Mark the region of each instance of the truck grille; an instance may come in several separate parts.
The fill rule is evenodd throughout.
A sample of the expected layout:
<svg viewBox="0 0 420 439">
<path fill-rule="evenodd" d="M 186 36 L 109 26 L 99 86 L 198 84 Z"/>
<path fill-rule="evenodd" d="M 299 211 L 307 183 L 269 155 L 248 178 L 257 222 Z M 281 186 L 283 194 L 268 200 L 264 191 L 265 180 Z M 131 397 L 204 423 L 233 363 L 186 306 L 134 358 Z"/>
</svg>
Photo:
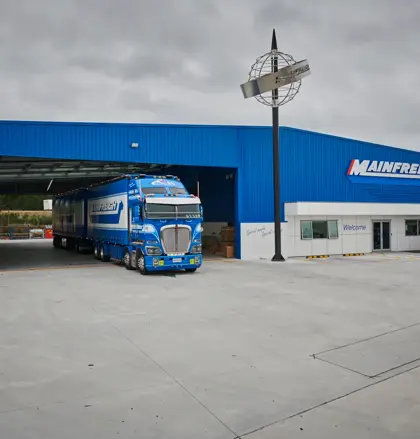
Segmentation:
<svg viewBox="0 0 420 439">
<path fill-rule="evenodd" d="M 162 229 L 160 234 L 163 248 L 166 254 L 184 254 L 188 252 L 190 246 L 191 240 L 191 231 L 189 227 L 185 226 L 170 226 Z"/>
</svg>

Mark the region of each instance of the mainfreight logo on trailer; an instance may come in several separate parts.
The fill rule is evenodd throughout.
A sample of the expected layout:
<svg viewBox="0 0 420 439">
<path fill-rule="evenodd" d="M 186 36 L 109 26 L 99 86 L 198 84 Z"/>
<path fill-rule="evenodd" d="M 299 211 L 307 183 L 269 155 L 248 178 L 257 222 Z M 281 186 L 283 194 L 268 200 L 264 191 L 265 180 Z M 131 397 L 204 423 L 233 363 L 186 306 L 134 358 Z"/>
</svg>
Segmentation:
<svg viewBox="0 0 420 439">
<path fill-rule="evenodd" d="M 91 223 L 96 224 L 119 224 L 120 220 L 121 213 L 123 209 L 124 205 L 122 201 L 118 202 L 114 201 L 112 202 L 97 202 L 93 204 L 92 209 L 90 216 Z"/>
<path fill-rule="evenodd" d="M 350 164 L 347 173 L 348 178 L 355 183 L 366 183 L 410 185 L 420 185 L 420 164 L 416 163 L 386 161 L 366 160 L 353 159 Z"/>
<path fill-rule="evenodd" d="M 122 205 L 122 202 L 118 203 L 117 201 L 112 201 L 114 202 L 102 202 L 94 203 L 92 208 L 92 212 L 116 212 L 120 204 Z"/>
</svg>

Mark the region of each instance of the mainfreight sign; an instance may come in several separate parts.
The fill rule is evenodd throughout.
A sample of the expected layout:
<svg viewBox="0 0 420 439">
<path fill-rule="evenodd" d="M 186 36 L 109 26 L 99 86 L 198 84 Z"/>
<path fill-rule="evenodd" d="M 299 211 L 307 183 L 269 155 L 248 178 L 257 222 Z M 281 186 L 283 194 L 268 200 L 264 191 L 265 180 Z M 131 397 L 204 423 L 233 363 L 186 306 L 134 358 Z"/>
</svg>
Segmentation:
<svg viewBox="0 0 420 439">
<path fill-rule="evenodd" d="M 420 184 L 420 163 L 414 163 L 387 161 L 366 160 L 353 159 L 351 162 L 346 175 L 354 182 L 376 183 L 387 184 Z M 393 179 L 392 182 L 387 179 Z"/>
</svg>

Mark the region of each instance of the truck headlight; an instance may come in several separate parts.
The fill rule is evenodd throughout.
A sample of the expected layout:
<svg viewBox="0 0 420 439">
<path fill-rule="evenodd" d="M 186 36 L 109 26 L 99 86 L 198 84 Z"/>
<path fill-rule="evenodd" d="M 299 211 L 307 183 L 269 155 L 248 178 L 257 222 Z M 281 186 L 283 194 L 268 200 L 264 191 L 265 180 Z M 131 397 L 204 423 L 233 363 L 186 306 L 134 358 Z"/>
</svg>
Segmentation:
<svg viewBox="0 0 420 439">
<path fill-rule="evenodd" d="M 161 255 L 162 253 L 161 249 L 158 247 L 153 247 L 149 246 L 151 247 L 146 247 L 146 251 L 148 255 Z"/>
<path fill-rule="evenodd" d="M 202 246 L 200 245 L 194 245 L 191 249 L 191 253 L 195 253 L 195 254 L 203 252 L 202 251 Z"/>
</svg>

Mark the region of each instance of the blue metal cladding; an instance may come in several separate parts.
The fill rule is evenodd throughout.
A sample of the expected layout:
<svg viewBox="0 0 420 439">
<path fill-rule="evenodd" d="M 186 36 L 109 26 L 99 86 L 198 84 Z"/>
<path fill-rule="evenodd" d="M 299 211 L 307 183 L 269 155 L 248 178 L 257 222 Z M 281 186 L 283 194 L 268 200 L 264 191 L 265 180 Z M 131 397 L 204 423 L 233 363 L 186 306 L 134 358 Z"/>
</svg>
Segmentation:
<svg viewBox="0 0 420 439">
<path fill-rule="evenodd" d="M 280 129 L 281 148 L 282 201 L 287 202 L 307 201 L 311 202 L 361 202 L 394 203 L 420 203 L 420 186 L 402 184 L 395 178 L 391 183 L 383 179 L 383 184 L 369 184 L 369 180 L 363 184 L 356 184 L 348 179 L 347 172 L 352 159 L 400 162 L 420 163 L 420 153 L 416 152 L 322 134 L 302 131 L 290 128 Z"/>
<path fill-rule="evenodd" d="M 24 122 L 0 121 L 0 155 L 64 159 L 166 164 L 204 166 L 237 167 L 240 153 L 237 141 L 237 127 L 225 126 L 162 125 L 132 124 L 38 122 Z M 132 148 L 131 143 L 138 143 L 138 148 Z"/>
<path fill-rule="evenodd" d="M 401 162 L 420 163 L 420 153 L 396 148 L 285 127 L 280 128 L 280 149 L 282 218 L 284 219 L 284 202 L 359 202 L 396 203 L 420 203 L 420 187 L 407 185 L 394 181 L 381 184 L 356 184 L 347 177 L 347 171 L 352 159 Z M 264 127 L 259 128 L 245 127 L 238 132 L 239 142 L 242 153 L 238 173 L 238 183 L 239 189 L 237 199 L 238 222 L 272 222 L 274 217 L 273 204 L 272 133 L 270 128 Z"/>
<path fill-rule="evenodd" d="M 235 222 L 237 227 L 244 222 L 253 223 L 273 221 L 273 192 L 272 131 L 269 127 L 169 125 L 86 123 L 19 122 L 0 121 L 0 155 L 47 158 L 179 165 L 197 167 L 180 169 L 180 177 L 194 193 L 194 183 L 199 179 L 206 204 L 204 215 L 207 221 L 225 220 Z M 360 184 L 350 181 L 346 174 L 352 159 L 420 163 L 420 153 L 290 128 L 282 127 L 280 131 L 281 183 L 281 202 L 363 202 L 420 203 L 420 186 L 387 183 L 371 185 L 370 180 Z M 233 173 L 235 181 L 223 180 L 225 170 L 216 170 L 217 167 L 229 168 L 229 173 Z M 236 192 L 236 202 L 235 211 L 232 207 L 232 191 Z M 213 168 L 203 173 L 201 167 Z M 139 148 L 132 148 L 131 143 L 137 143 Z"/>
<path fill-rule="evenodd" d="M 274 215 L 273 205 L 274 201 L 273 188 L 272 133 L 271 129 L 264 127 L 243 127 L 239 132 L 239 143 L 242 154 L 238 172 L 238 187 L 237 200 L 238 206 L 237 210 L 238 222 L 269 222 L 273 221 Z"/>
</svg>

